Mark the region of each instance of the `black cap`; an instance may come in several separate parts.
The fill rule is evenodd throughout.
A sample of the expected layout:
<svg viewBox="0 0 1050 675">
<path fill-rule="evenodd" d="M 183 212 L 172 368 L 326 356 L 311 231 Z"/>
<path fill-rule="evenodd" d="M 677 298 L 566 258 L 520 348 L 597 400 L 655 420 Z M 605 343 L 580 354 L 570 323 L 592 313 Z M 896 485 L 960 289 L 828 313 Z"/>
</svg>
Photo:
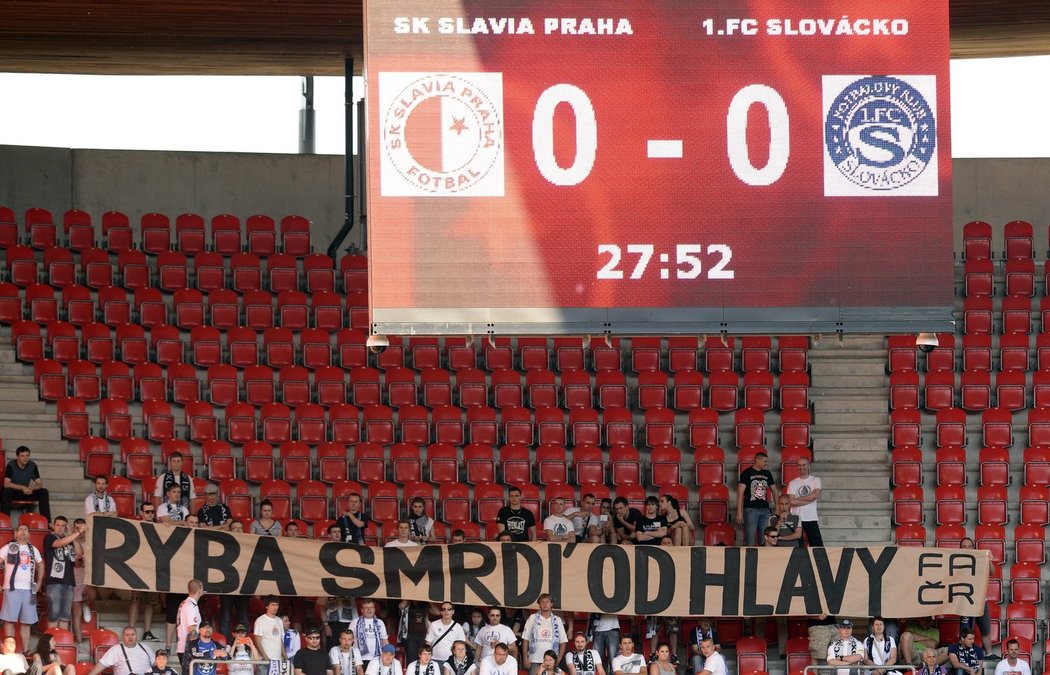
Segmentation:
<svg viewBox="0 0 1050 675">
<path fill-rule="evenodd" d="M 848 619 L 843 619 L 837 624 L 838 628 L 853 628 L 854 626 L 852 621 Z"/>
<path fill-rule="evenodd" d="M 243 624 L 238 623 L 235 627 L 234 626 L 233 632 L 247 632 L 246 626 Z"/>
</svg>

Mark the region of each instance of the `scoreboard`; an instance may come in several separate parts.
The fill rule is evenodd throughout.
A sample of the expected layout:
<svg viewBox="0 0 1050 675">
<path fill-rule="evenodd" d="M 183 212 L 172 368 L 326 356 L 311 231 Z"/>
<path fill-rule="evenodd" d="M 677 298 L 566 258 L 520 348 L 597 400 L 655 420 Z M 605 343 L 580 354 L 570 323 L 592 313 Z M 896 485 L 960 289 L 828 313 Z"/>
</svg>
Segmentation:
<svg viewBox="0 0 1050 675">
<path fill-rule="evenodd" d="M 914 1 L 678 0 L 365 0 L 365 50 L 371 323 L 373 332 L 388 334 L 479 334 L 907 332 L 951 329 L 953 299 L 948 0 Z"/>
</svg>

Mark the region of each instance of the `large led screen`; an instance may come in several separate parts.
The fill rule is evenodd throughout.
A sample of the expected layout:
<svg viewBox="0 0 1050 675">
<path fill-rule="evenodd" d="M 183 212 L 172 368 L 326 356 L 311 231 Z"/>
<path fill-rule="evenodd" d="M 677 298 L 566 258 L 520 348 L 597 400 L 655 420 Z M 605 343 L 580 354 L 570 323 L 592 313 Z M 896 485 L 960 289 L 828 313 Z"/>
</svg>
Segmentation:
<svg viewBox="0 0 1050 675">
<path fill-rule="evenodd" d="M 764 332 L 887 332 L 950 329 L 953 292 L 947 0 L 691 1 L 365 0 L 365 45 L 371 322 L 374 332 L 394 334 Z"/>
</svg>

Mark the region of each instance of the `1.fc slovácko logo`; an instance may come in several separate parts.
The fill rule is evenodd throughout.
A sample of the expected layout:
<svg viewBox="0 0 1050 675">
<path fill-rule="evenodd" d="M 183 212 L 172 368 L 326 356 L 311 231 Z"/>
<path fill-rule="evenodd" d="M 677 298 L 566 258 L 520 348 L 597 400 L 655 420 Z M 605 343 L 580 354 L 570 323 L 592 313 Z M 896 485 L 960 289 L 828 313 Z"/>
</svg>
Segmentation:
<svg viewBox="0 0 1050 675">
<path fill-rule="evenodd" d="M 824 196 L 937 196 L 939 187 L 938 182 L 936 127 L 936 77 L 929 76 L 823 76 L 824 142 Z"/>
<path fill-rule="evenodd" d="M 381 164 L 380 191 L 383 196 L 430 196 L 441 197 L 504 196 L 504 146 L 502 112 L 502 73 L 434 73 L 380 72 L 379 76 Z"/>
</svg>

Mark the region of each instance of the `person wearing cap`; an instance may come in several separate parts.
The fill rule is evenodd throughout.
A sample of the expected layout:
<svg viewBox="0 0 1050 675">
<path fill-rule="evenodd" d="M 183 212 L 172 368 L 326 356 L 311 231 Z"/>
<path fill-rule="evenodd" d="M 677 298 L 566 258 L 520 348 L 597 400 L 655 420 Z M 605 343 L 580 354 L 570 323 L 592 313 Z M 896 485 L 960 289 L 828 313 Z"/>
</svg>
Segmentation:
<svg viewBox="0 0 1050 675">
<path fill-rule="evenodd" d="M 329 661 L 328 655 L 321 648 L 321 630 L 315 626 L 310 626 L 304 632 L 305 644 L 304 648 L 298 651 L 293 659 L 294 675 L 335 675 L 335 668 Z"/>
<path fill-rule="evenodd" d="M 230 520 L 232 516 L 230 508 L 219 500 L 219 487 L 213 484 L 209 484 L 205 489 L 205 504 L 199 509 L 197 514 L 200 527 L 214 529 L 220 529 L 225 527 L 226 522 Z"/>
<path fill-rule="evenodd" d="M 829 644 L 827 652 L 827 662 L 829 666 L 846 666 L 855 667 L 865 661 L 864 644 L 852 636 L 853 626 L 852 620 L 842 619 L 837 623 L 838 639 Z M 850 669 L 846 668 L 837 671 L 837 675 L 850 675 Z"/>
<path fill-rule="evenodd" d="M 338 644 L 329 650 L 329 661 L 335 671 L 335 675 L 363 675 L 364 671 L 362 656 L 355 643 L 356 638 L 352 630 L 348 628 L 340 632 Z"/>
<path fill-rule="evenodd" d="M 205 620 L 199 625 L 197 637 L 187 641 L 182 673 L 189 672 L 189 666 L 194 659 L 228 659 L 227 649 L 213 640 L 213 627 L 210 621 Z M 216 671 L 216 663 L 200 663 L 193 670 L 191 675 L 214 675 Z"/>
<path fill-rule="evenodd" d="M 254 643 L 247 635 L 247 629 L 245 624 L 239 622 L 233 629 L 233 635 L 231 643 L 228 647 L 228 653 L 231 661 L 263 660 Z M 255 666 L 251 664 L 231 664 L 227 666 L 229 675 L 252 675 Z"/>
<path fill-rule="evenodd" d="M 396 648 L 390 644 L 385 644 L 381 650 L 380 657 L 370 661 L 365 671 L 365 675 L 403 675 L 402 667 L 399 661 L 395 658 Z"/>
<path fill-rule="evenodd" d="M 177 675 L 175 670 L 168 665 L 169 659 L 169 655 L 167 649 L 161 649 L 157 650 L 152 667 L 144 673 L 147 675 Z"/>
</svg>

